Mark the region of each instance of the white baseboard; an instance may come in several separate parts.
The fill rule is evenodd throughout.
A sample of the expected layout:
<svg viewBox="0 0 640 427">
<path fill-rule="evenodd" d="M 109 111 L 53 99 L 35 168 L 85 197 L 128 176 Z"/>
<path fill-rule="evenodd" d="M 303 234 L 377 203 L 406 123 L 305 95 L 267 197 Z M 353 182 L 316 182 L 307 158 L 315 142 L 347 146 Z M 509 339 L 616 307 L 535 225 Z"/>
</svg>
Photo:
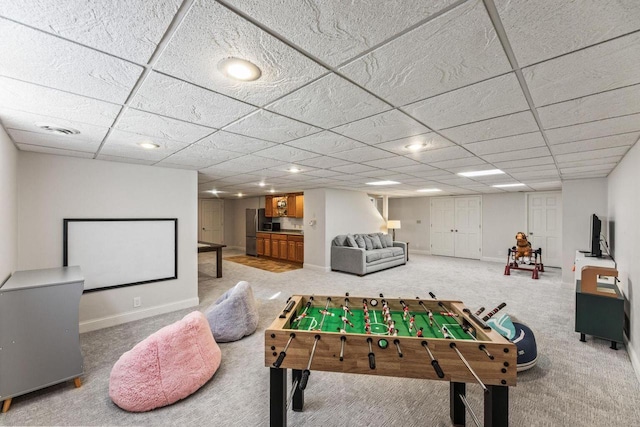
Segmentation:
<svg viewBox="0 0 640 427">
<path fill-rule="evenodd" d="M 493 262 L 502 263 L 506 265 L 506 260 L 505 258 L 487 257 L 481 257 L 481 261 Z"/>
<path fill-rule="evenodd" d="M 328 267 L 323 266 L 315 265 L 307 263 L 304 263 L 303 266 L 304 269 L 312 270 L 314 271 L 327 272 L 331 271 L 331 268 L 327 266 Z"/>
<path fill-rule="evenodd" d="M 431 255 L 431 252 L 428 250 L 418 250 L 409 248 L 409 256 L 410 258 L 412 254 Z"/>
<path fill-rule="evenodd" d="M 630 344 L 628 339 L 626 335 L 624 335 L 624 341 L 628 355 L 629 355 L 633 369 L 639 382 L 640 382 L 640 360 L 635 350 Z"/>
<path fill-rule="evenodd" d="M 157 315 L 192 307 L 199 305 L 199 297 L 189 299 L 152 307 L 140 310 L 132 311 L 90 320 L 80 322 L 79 329 L 80 333 L 92 331 L 125 323 Z"/>
</svg>

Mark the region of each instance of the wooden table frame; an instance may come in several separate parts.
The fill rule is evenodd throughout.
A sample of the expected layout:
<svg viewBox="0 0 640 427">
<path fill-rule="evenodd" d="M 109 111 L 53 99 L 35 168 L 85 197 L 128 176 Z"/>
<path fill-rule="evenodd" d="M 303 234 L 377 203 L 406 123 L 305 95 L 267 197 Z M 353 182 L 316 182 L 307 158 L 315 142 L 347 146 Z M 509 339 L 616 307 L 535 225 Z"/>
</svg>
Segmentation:
<svg viewBox="0 0 640 427">
<path fill-rule="evenodd" d="M 467 383 L 477 382 L 451 347 L 452 342 L 465 357 L 487 388 L 484 398 L 484 427 L 508 427 L 508 387 L 516 385 L 517 371 L 517 347 L 493 330 L 486 330 L 473 319 L 461 302 L 440 300 L 447 308 L 458 314 L 459 323 L 475 328 L 477 340 L 455 340 L 436 338 L 406 337 L 386 337 L 391 344 L 384 350 L 375 345 L 373 350 L 376 358 L 375 368 L 371 369 L 367 361 L 369 350 L 366 340 L 373 337 L 375 344 L 382 336 L 347 333 L 293 330 L 290 325 L 309 299 L 296 295 L 290 298 L 287 307 L 265 332 L 265 366 L 270 367 L 270 416 L 271 426 L 286 426 L 287 382 L 287 369 L 292 369 L 293 382 L 300 377 L 308 362 L 316 335 L 320 335 L 310 371 L 322 371 L 428 379 L 450 381 L 450 416 L 454 425 L 465 425 L 466 409 L 460 396 L 465 396 Z M 426 341 L 445 374 L 443 378 L 438 378 L 423 346 L 422 341 Z M 298 389 L 294 392 L 292 406 L 294 411 L 302 411 L 304 404 L 304 391 Z M 275 367 L 274 363 L 290 338 L 291 333 L 296 333 L 281 365 Z M 419 313 L 422 308 L 416 299 L 404 299 L 412 312 Z M 402 310 L 400 299 L 385 298 L 392 311 Z M 347 337 L 344 361 L 339 361 L 338 355 L 342 336 Z M 324 308 L 328 296 L 314 296 L 313 306 Z M 350 307 L 359 308 L 363 300 L 368 298 L 349 296 Z M 427 308 L 440 311 L 437 300 L 425 299 L 423 302 Z M 344 296 L 331 296 L 331 308 L 344 303 Z M 398 338 L 404 357 L 399 357 L 392 342 Z M 482 351 L 478 349 L 481 344 L 495 357 L 491 359 Z"/>
<path fill-rule="evenodd" d="M 228 245 L 206 242 L 202 241 L 198 241 L 199 244 L 205 244 L 209 246 L 205 247 L 198 247 L 198 253 L 205 252 L 216 251 L 216 261 L 217 263 L 216 268 L 216 277 L 221 279 L 222 275 L 222 249 Z"/>
</svg>

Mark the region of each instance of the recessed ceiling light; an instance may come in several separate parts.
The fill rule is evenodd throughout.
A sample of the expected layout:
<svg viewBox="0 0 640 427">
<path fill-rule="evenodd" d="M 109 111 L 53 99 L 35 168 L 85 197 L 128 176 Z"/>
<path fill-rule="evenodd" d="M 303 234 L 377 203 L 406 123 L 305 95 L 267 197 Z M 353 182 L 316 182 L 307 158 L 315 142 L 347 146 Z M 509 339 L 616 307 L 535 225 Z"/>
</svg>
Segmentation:
<svg viewBox="0 0 640 427">
<path fill-rule="evenodd" d="M 425 189 L 418 189 L 417 192 L 438 192 L 442 191 L 442 190 L 435 188 L 427 188 Z"/>
<path fill-rule="evenodd" d="M 225 76 L 242 81 L 254 81 L 261 77 L 261 69 L 254 64 L 246 60 L 232 57 L 219 61 L 218 68 Z"/>
<path fill-rule="evenodd" d="M 275 193 L 275 189 L 271 189 L 270 192 L 271 193 Z"/>
<path fill-rule="evenodd" d="M 499 188 L 518 187 L 525 186 L 525 184 L 521 183 L 512 183 L 510 184 L 502 184 L 492 185 L 492 187 Z"/>
<path fill-rule="evenodd" d="M 267 184 L 263 182 L 259 182 L 258 185 L 261 187 L 263 187 Z"/>
<path fill-rule="evenodd" d="M 462 172 L 457 174 L 464 177 L 472 177 L 485 176 L 502 174 L 506 173 L 498 169 L 494 169 L 492 170 L 484 170 L 480 171 Z"/>
<path fill-rule="evenodd" d="M 35 123 L 36 126 L 44 130 L 55 134 L 62 135 L 75 135 L 80 134 L 80 131 L 72 128 L 67 128 L 53 124 L 45 123 Z"/>
<path fill-rule="evenodd" d="M 296 173 L 301 172 L 301 169 L 300 169 L 296 167 L 292 167 L 287 170 L 292 173 Z"/>
<path fill-rule="evenodd" d="M 413 144 L 406 145 L 405 148 L 411 151 L 418 151 L 426 147 L 428 145 L 425 143 L 411 143 Z"/>
<path fill-rule="evenodd" d="M 379 186 L 393 185 L 400 184 L 399 182 L 386 180 L 387 181 L 379 181 L 365 183 L 368 185 Z"/>
<path fill-rule="evenodd" d="M 243 195 L 242 193 L 238 193 L 237 196 L 238 197 L 240 198 L 244 196 Z"/>
<path fill-rule="evenodd" d="M 146 149 L 155 149 L 160 147 L 160 145 L 149 141 L 144 141 L 137 144 L 140 146 Z"/>
<path fill-rule="evenodd" d="M 219 193 L 219 191 L 214 189 L 215 190 L 210 190 L 209 192 L 215 195 Z"/>
</svg>

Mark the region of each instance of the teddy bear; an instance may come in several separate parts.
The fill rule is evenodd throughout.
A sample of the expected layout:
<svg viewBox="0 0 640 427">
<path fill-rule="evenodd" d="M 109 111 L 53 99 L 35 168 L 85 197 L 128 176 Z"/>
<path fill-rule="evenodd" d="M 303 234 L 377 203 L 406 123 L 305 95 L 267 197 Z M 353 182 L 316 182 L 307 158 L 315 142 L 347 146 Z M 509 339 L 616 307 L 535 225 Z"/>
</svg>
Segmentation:
<svg viewBox="0 0 640 427">
<path fill-rule="evenodd" d="M 519 259 L 521 263 L 524 263 L 526 257 L 530 260 L 532 252 L 532 248 L 530 243 L 527 239 L 527 235 L 523 232 L 518 232 L 515 237 L 517 242 L 517 246 L 514 246 L 515 254 L 515 262 L 518 262 Z"/>
</svg>

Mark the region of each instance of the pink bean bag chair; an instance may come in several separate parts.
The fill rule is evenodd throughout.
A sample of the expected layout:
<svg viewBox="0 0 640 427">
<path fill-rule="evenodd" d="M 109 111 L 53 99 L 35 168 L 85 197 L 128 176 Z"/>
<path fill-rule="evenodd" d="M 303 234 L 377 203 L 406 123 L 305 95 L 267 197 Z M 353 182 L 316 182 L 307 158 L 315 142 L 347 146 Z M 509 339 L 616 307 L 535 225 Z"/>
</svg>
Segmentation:
<svg viewBox="0 0 640 427">
<path fill-rule="evenodd" d="M 221 362 L 221 351 L 213 337 L 206 318 L 201 312 L 196 311 L 187 315 L 183 319 L 165 327 L 146 338 L 120 357 L 111 371 L 109 383 L 109 394 L 114 403 L 123 409 L 134 412 L 141 412 L 172 404 L 192 394 L 208 381 L 217 370 Z"/>
</svg>

